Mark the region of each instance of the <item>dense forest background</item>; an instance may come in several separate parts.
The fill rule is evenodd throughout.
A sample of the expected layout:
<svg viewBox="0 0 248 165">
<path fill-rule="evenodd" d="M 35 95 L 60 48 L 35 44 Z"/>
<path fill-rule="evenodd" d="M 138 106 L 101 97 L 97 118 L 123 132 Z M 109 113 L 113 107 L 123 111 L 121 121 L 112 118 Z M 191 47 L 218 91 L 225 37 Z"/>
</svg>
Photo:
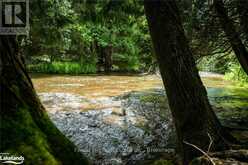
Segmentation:
<svg viewBox="0 0 248 165">
<path fill-rule="evenodd" d="M 139 1 L 106 1 L 88 0 L 90 1 L 64 0 L 60 1 L 54 0 L 48 0 L 46 1 L 38 1 L 31 4 L 31 26 L 30 37 L 22 43 L 22 51 L 25 52 L 26 63 L 29 71 L 33 72 L 56 73 L 70 73 L 75 74 L 105 72 L 155 72 L 157 67 L 157 63 L 152 50 L 152 45 L 144 12 L 143 2 Z M 180 8 L 185 32 L 198 65 L 199 70 L 215 72 L 225 74 L 227 79 L 238 80 L 241 84 L 248 81 L 247 77 L 237 61 L 233 52 L 231 45 L 222 29 L 220 24 L 211 6 L 211 1 L 181 1 L 178 3 Z M 246 11 L 241 7 L 246 4 L 241 0 L 232 0 L 225 3 L 228 13 L 241 37 L 242 41 L 247 45 L 247 36 L 245 35 L 246 25 Z"/>
</svg>

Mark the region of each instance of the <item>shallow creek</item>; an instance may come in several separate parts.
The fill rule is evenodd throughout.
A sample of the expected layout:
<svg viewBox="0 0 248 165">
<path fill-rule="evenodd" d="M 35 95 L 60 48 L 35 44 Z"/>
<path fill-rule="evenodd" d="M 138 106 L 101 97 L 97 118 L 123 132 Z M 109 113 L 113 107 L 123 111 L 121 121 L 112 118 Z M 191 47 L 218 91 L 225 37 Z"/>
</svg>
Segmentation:
<svg viewBox="0 0 248 165">
<path fill-rule="evenodd" d="M 95 164 L 134 164 L 138 161 L 152 159 L 159 153 L 171 152 L 174 147 L 174 130 L 161 78 L 156 75 L 101 75 L 79 76 L 37 74 L 32 74 L 31 76 L 35 87 L 50 117 L 59 129 L 77 145 L 78 149 L 92 159 Z M 235 86 L 233 82 L 225 80 L 222 75 L 210 73 L 201 73 L 202 80 L 207 89 L 209 98 L 223 124 L 232 127 L 238 127 L 242 126 L 247 127 L 248 119 L 248 89 Z"/>
</svg>

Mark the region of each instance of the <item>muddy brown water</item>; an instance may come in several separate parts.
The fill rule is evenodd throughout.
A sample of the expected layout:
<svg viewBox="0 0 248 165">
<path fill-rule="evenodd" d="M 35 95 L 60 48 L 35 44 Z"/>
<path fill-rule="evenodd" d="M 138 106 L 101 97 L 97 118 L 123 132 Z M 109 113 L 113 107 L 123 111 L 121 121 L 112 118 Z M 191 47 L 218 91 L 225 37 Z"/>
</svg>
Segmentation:
<svg viewBox="0 0 248 165">
<path fill-rule="evenodd" d="M 60 75 L 38 74 L 31 74 L 31 76 L 34 86 L 38 93 L 65 93 L 76 94 L 84 97 L 88 99 L 94 99 L 106 97 L 119 96 L 132 91 L 143 91 L 156 88 L 163 88 L 163 84 L 161 78 L 156 75 L 86 75 L 88 76 L 82 75 L 73 76 L 71 75 Z M 248 89 L 246 88 L 238 87 L 234 82 L 230 81 L 224 79 L 223 75 L 216 74 L 210 73 L 201 73 L 202 80 L 204 84 L 207 88 L 209 97 L 219 97 L 226 101 L 222 104 L 230 106 L 232 104 L 236 104 L 239 106 L 248 106 Z M 231 98 L 231 102 L 226 103 L 227 98 Z M 89 105 L 85 109 L 91 109 L 89 108 L 94 105 Z M 232 100 L 233 97 L 236 100 Z"/>
</svg>

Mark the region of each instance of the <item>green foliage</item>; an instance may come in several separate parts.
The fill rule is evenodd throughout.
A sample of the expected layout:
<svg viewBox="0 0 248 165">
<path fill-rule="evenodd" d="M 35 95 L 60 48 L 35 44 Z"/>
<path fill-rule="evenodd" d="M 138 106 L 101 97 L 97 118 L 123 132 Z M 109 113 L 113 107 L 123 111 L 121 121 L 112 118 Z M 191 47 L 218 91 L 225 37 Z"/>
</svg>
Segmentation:
<svg viewBox="0 0 248 165">
<path fill-rule="evenodd" d="M 235 63 L 234 63 L 229 67 L 229 71 L 225 74 L 225 78 L 228 80 L 236 81 L 239 84 L 237 85 L 244 86 L 248 86 L 248 76 L 239 64 Z"/>
<path fill-rule="evenodd" d="M 28 67 L 28 71 L 31 72 L 45 73 L 68 74 L 83 74 L 92 73 L 96 73 L 96 68 L 95 64 L 87 63 L 79 64 L 81 63 L 71 62 L 53 62 L 51 63 L 45 63 L 30 65 Z"/>
<path fill-rule="evenodd" d="M 242 86 L 246 86 L 248 83 L 248 77 L 233 54 L 231 52 L 231 54 L 224 56 L 221 54 L 220 54 L 213 56 L 209 56 L 202 58 L 200 62 L 198 63 L 198 67 L 200 71 L 206 71 L 215 72 L 223 74 L 225 74 L 225 79 L 233 81 L 235 81 L 237 85 Z"/>
<path fill-rule="evenodd" d="M 232 54 L 228 55 L 223 57 L 222 54 L 218 54 L 213 56 L 208 56 L 201 58 L 197 66 L 198 66 L 199 70 L 202 71 L 214 72 L 223 74 L 228 71 L 229 67 L 233 60 L 233 58 Z"/>
<path fill-rule="evenodd" d="M 92 3 L 92 0 L 76 1 L 62 0 L 58 2 L 57 0 L 39 1 L 37 4 L 35 0 L 31 5 L 33 17 L 32 15 L 30 38 L 22 46 L 24 50 L 28 63 L 34 64 L 33 57 L 42 57 L 48 54 L 48 62 L 74 60 L 84 61 L 84 63 L 91 63 L 93 60 L 99 68 L 101 64 L 101 56 L 103 56 L 102 50 L 110 46 L 113 48 L 112 59 L 113 71 L 146 71 L 154 61 L 151 52 L 151 41 L 142 3 L 131 0 L 114 2 L 116 1 L 105 1 L 97 0 Z M 41 70 L 55 73 L 59 72 L 53 64 L 42 64 L 31 71 L 37 71 Z M 88 71 L 83 71 L 85 68 L 75 71 L 82 73 L 94 72 L 91 66 L 90 69 L 85 69 Z M 71 72 L 65 69 L 59 69 L 67 73 Z M 29 67 L 34 68 L 34 66 Z"/>
</svg>

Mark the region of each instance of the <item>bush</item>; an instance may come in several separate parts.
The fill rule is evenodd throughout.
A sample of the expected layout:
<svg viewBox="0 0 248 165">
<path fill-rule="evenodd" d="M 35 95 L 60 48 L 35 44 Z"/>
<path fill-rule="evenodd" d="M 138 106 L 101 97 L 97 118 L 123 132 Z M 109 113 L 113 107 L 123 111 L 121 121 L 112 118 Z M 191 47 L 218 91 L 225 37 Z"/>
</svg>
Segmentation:
<svg viewBox="0 0 248 165">
<path fill-rule="evenodd" d="M 227 71 L 230 64 L 232 60 L 231 61 L 231 57 L 233 56 L 229 55 L 224 58 L 221 58 L 220 60 L 220 55 L 214 55 L 216 56 L 212 56 L 202 57 L 199 62 L 198 60 L 198 65 L 197 65 L 199 70 L 202 71 L 214 72 L 223 74 Z"/>
<path fill-rule="evenodd" d="M 239 82 L 237 83 L 241 86 L 245 86 L 248 85 L 248 76 L 239 64 L 235 63 L 231 65 L 229 69 L 229 73 L 228 71 L 225 75 L 225 79 L 234 81 Z"/>
<path fill-rule="evenodd" d="M 55 62 L 51 63 L 45 63 L 28 65 L 28 71 L 30 72 L 41 73 L 45 73 L 62 74 L 81 74 L 96 73 L 96 65 L 94 64 L 89 63 L 85 64 L 81 64 L 76 62 Z"/>
</svg>

